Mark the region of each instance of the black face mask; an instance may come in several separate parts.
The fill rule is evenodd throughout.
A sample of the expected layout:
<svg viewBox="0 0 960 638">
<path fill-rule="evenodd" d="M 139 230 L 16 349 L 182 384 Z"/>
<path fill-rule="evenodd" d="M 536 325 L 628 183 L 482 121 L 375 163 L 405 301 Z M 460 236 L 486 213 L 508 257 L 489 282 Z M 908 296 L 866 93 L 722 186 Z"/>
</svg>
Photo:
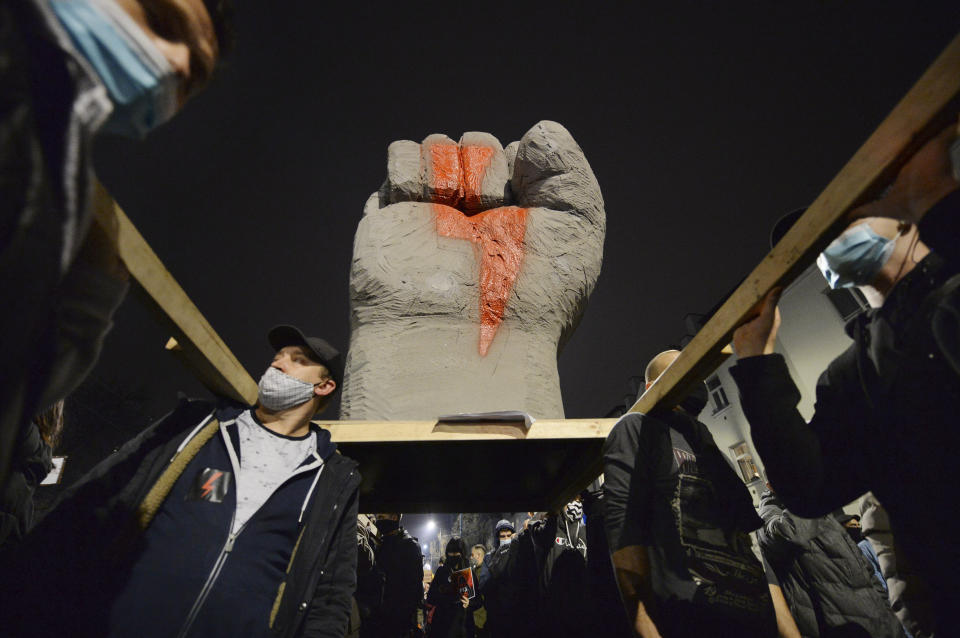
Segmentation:
<svg viewBox="0 0 960 638">
<path fill-rule="evenodd" d="M 685 410 L 690 415 L 695 417 L 699 415 L 706 405 L 708 401 L 708 393 L 705 384 L 701 383 L 697 383 L 694 388 L 690 391 L 686 397 L 680 401 L 679 406 Z"/>
<path fill-rule="evenodd" d="M 458 571 L 467 567 L 466 562 L 463 556 L 456 556 L 446 555 L 445 565 L 452 571 Z"/>
<path fill-rule="evenodd" d="M 376 521 L 376 525 L 379 532 L 384 535 L 397 531 L 399 528 L 399 521 L 387 519 Z"/>
<path fill-rule="evenodd" d="M 844 526 L 846 531 L 855 544 L 859 544 L 859 542 L 863 540 L 862 532 L 861 528 L 852 527 L 848 527 Z"/>
</svg>

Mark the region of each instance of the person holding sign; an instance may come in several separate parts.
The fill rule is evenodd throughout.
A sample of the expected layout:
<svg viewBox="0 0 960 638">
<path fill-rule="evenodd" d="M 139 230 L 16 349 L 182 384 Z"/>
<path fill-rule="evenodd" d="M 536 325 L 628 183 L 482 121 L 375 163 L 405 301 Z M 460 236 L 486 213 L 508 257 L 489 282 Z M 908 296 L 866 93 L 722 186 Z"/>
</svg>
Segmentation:
<svg viewBox="0 0 960 638">
<path fill-rule="evenodd" d="M 467 546 L 461 537 L 453 537 L 447 543 L 444 562 L 437 570 L 427 597 L 427 603 L 436 607 L 430 630 L 430 638 L 472 638 L 475 632 L 473 613 L 474 601 L 480 602 L 475 593 L 473 574 L 467 558 Z"/>
</svg>

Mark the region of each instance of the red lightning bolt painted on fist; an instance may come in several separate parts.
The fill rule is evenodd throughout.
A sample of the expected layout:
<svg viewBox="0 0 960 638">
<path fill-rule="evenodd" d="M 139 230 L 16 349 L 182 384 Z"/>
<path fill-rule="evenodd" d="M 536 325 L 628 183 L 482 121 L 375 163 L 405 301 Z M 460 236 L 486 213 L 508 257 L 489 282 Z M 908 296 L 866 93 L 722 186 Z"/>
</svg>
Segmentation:
<svg viewBox="0 0 960 638">
<path fill-rule="evenodd" d="M 471 215 L 458 209 L 475 210 L 480 204 L 479 194 L 484 174 L 494 152 L 492 148 L 477 146 L 458 147 L 454 144 L 437 144 L 430 148 L 432 170 L 441 202 L 434 204 L 437 220 L 438 235 L 472 241 L 478 247 L 480 266 L 480 328 L 479 351 L 482 357 L 486 355 L 504 316 L 508 299 L 522 263 L 527 209 L 508 205 Z"/>
<path fill-rule="evenodd" d="M 202 487 L 201 498 L 206 498 L 212 490 L 218 478 L 223 475 L 223 471 L 217 471 L 206 481 Z"/>
</svg>

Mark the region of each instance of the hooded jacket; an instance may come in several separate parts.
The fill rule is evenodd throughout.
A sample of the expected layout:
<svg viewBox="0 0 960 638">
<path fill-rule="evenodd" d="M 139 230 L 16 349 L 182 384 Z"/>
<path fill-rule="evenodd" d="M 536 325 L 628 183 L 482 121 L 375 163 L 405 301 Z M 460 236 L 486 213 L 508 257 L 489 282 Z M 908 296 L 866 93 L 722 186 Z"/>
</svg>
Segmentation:
<svg viewBox="0 0 960 638">
<path fill-rule="evenodd" d="M 586 558 L 587 554 L 586 527 L 581 520 L 570 521 L 562 513 L 530 524 L 519 536 L 516 542 L 523 544 L 530 544 L 536 565 L 537 581 L 535 604 L 530 610 L 538 616 L 536 624 L 544 633 L 554 636 L 578 637 L 587 634 L 591 610 L 588 603 Z"/>
<path fill-rule="evenodd" d="M 192 635 L 182 612 L 183 597 L 188 596 L 197 630 L 233 615 L 254 627 L 243 635 L 284 636 L 342 636 L 346 627 L 356 575 L 356 513 L 360 478 L 355 463 L 336 453 L 328 432 L 318 431 L 317 454 L 323 458 L 322 470 L 290 479 L 279 488 L 238 534 L 231 534 L 222 505 L 229 505 L 230 490 L 220 505 L 206 503 L 189 514 L 184 503 L 208 463 L 221 470 L 230 424 L 247 407 L 231 403 L 215 407 L 206 401 L 183 401 L 173 412 L 137 436 L 63 494 L 57 507 L 41 522 L 16 553 L 0 557 L 0 570 L 46 574 L 45 578 L 5 584 L 0 592 L 0 613 L 7 622 L 6 635 L 106 635 L 113 629 L 110 611 L 122 596 L 145 605 L 180 605 L 173 623 L 187 635 Z M 158 558 L 177 561 L 183 580 L 176 573 L 154 578 L 158 572 L 142 563 Z M 59 583 L 57 606 L 49 606 L 44 591 L 48 582 Z M 205 578 L 201 592 L 191 585 L 200 574 Z M 191 591 L 174 591 L 178 581 Z"/>
<path fill-rule="evenodd" d="M 874 638 L 905 638 L 903 629 L 889 607 L 884 591 L 873 575 L 873 569 L 839 522 L 830 515 L 815 519 L 803 519 L 792 515 L 773 492 L 767 491 L 761 495 L 760 514 L 765 524 L 756 532 L 762 553 L 775 572 L 798 628 L 805 637 L 818 637 L 829 629 L 853 623 L 860 626 Z"/>
<path fill-rule="evenodd" d="M 448 556 L 446 563 L 438 567 L 427 596 L 427 603 L 436 607 L 430 627 L 430 637 L 435 638 L 472 638 L 475 633 L 473 611 L 480 606 L 481 598 L 477 596 L 470 600 L 468 607 L 464 608 L 452 577 L 453 572 L 470 566 L 468 562 L 462 555 L 455 559 Z"/>
</svg>

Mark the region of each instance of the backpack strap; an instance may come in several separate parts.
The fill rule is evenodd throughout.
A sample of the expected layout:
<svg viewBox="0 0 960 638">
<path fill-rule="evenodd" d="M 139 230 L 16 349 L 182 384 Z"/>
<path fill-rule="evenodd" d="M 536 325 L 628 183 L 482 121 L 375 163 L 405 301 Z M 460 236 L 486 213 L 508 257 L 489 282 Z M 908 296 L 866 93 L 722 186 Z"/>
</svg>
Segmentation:
<svg viewBox="0 0 960 638">
<path fill-rule="evenodd" d="M 141 531 L 147 528 L 179 477 L 199 451 L 219 430 L 219 422 L 215 417 L 195 435 L 171 460 L 170 464 L 161 474 L 137 508 L 135 515 L 137 526 Z"/>
</svg>

